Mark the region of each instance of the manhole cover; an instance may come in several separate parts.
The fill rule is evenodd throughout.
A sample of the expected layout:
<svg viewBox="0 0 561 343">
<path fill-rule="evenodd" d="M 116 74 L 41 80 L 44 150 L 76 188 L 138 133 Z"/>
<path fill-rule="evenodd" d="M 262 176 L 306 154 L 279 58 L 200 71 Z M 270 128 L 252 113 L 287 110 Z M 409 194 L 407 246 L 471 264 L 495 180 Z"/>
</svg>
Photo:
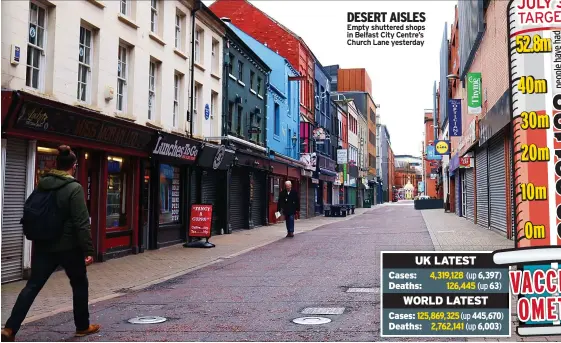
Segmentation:
<svg viewBox="0 0 561 343">
<path fill-rule="evenodd" d="M 294 323 L 304 325 L 317 325 L 326 324 L 331 322 L 331 319 L 323 317 L 300 317 L 302 318 L 297 318 L 293 320 Z"/>
<path fill-rule="evenodd" d="M 306 308 L 301 312 L 302 314 L 311 315 L 338 315 L 343 314 L 345 309 L 344 307 L 336 308 L 313 308 L 309 307 L 311 308 Z"/>
<path fill-rule="evenodd" d="M 144 316 L 140 317 L 136 317 L 129 320 L 129 323 L 134 324 L 156 324 L 164 322 L 167 320 L 166 318 L 157 316 Z"/>
<path fill-rule="evenodd" d="M 351 293 L 379 293 L 379 288 L 377 287 L 373 287 L 375 288 L 348 288 L 346 292 Z"/>
</svg>

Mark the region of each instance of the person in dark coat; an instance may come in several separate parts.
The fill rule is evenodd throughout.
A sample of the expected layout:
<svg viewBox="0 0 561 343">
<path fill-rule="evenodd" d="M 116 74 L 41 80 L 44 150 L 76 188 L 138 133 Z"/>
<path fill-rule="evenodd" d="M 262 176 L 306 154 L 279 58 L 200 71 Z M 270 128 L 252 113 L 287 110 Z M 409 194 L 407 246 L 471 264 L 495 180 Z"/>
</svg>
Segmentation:
<svg viewBox="0 0 561 343">
<path fill-rule="evenodd" d="M 277 211 L 282 213 L 285 217 L 287 232 L 288 232 L 286 237 L 294 237 L 294 226 L 295 216 L 298 211 L 299 213 L 300 205 L 300 201 L 299 196 L 296 191 L 292 190 L 292 185 L 290 181 L 285 181 L 285 189 L 280 193 L 277 207 Z"/>
<path fill-rule="evenodd" d="M 77 160 L 76 156 L 69 146 L 59 146 L 55 169 L 50 171 L 41 178 L 37 186 L 39 190 L 47 190 L 57 189 L 56 198 L 60 212 L 66 216 L 64 223 L 62 236 L 53 241 L 45 242 L 37 241 L 33 243 L 35 251 L 32 256 L 31 275 L 26 285 L 19 295 L 4 328 L 1 332 L 1 341 L 14 341 L 17 333 L 36 297 L 58 265 L 63 267 L 70 280 L 73 294 L 73 310 L 76 329 L 76 337 L 82 337 L 99 332 L 100 326 L 90 324 L 88 305 L 88 281 L 86 267 L 86 260 L 91 260 L 94 255 L 88 211 L 82 186 L 73 180 L 77 165 Z"/>
</svg>

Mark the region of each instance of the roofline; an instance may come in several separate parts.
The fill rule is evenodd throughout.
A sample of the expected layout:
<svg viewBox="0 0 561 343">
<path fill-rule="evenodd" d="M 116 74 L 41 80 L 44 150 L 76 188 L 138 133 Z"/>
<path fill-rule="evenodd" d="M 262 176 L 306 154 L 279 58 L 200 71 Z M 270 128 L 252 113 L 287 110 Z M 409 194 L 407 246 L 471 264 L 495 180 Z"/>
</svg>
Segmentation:
<svg viewBox="0 0 561 343">
<path fill-rule="evenodd" d="M 260 63 L 266 68 L 263 68 L 269 72 L 273 71 L 272 70 L 272 68 L 266 63 L 248 46 L 236 33 L 229 25 L 225 23 L 226 29 L 226 31 L 227 35 L 228 33 L 232 35 L 236 40 L 238 44 L 239 44 L 247 50 L 248 55 L 249 55 L 259 63 Z"/>
<path fill-rule="evenodd" d="M 259 44 L 265 48 L 278 56 L 284 60 L 285 62 L 297 76 L 301 76 L 299 72 L 294 68 L 288 60 L 267 46 L 260 42 L 237 26 L 232 23 L 229 24 L 245 34 L 249 37 L 253 39 Z M 239 39 L 243 41 L 239 36 L 238 36 Z M 249 49 L 253 51 L 252 49 L 248 47 Z"/>
</svg>

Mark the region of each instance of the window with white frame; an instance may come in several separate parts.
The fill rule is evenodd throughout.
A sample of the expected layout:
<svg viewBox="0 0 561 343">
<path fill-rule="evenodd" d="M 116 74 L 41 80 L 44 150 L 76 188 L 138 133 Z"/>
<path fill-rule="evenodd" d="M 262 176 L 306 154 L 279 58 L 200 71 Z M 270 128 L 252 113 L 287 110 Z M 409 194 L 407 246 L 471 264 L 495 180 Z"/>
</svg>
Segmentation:
<svg viewBox="0 0 561 343">
<path fill-rule="evenodd" d="M 182 16 L 180 13 L 176 13 L 175 20 L 175 47 L 176 49 L 181 50 L 182 46 L 181 36 L 182 28 Z"/>
<path fill-rule="evenodd" d="M 148 120 L 152 120 L 155 118 L 156 104 L 156 78 L 157 66 L 155 61 L 150 61 L 149 68 L 149 87 L 148 110 Z"/>
<path fill-rule="evenodd" d="M 158 0 L 151 0 L 151 31 L 154 33 L 158 33 Z"/>
<path fill-rule="evenodd" d="M 92 50 L 92 31 L 82 26 L 80 27 L 79 48 L 79 55 L 78 76 L 77 99 L 84 102 L 89 102 L 91 87 L 91 64 L 92 60 L 91 56 Z"/>
<path fill-rule="evenodd" d="M 26 86 L 38 89 L 42 87 L 41 82 L 44 77 L 45 67 L 44 59 L 46 46 L 46 39 L 47 35 L 46 31 L 47 21 L 47 13 L 45 8 L 30 1 L 29 27 L 28 38 L 27 67 L 26 74 Z"/>
<path fill-rule="evenodd" d="M 127 77 L 128 71 L 127 67 L 128 59 L 128 47 L 119 44 L 118 59 L 117 98 L 117 110 L 122 112 L 126 112 L 127 94 Z"/>
<path fill-rule="evenodd" d="M 203 32 L 201 29 L 197 29 L 195 35 L 195 62 L 197 63 L 201 63 L 201 47 L 203 36 Z"/>
<path fill-rule="evenodd" d="M 130 9 L 131 3 L 130 5 L 131 0 L 121 0 L 120 3 L 120 13 L 124 15 L 129 15 L 130 11 Z"/>
<path fill-rule="evenodd" d="M 212 43 L 211 51 L 212 57 L 211 72 L 213 73 L 217 73 L 219 66 L 219 54 L 218 50 L 219 46 L 219 42 L 213 38 Z"/>
<path fill-rule="evenodd" d="M 177 119 L 179 115 L 180 96 L 181 82 L 181 77 L 182 76 L 177 73 L 175 73 L 174 78 L 174 96 L 173 111 L 172 124 L 174 128 L 177 127 Z"/>
</svg>

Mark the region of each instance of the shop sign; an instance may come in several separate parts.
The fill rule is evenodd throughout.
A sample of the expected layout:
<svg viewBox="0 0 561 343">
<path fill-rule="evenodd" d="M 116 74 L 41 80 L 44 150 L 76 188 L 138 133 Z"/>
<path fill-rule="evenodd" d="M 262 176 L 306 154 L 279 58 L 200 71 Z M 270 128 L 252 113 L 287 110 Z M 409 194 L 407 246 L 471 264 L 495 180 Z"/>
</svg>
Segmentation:
<svg viewBox="0 0 561 343">
<path fill-rule="evenodd" d="M 322 141 L 326 139 L 326 134 L 323 128 L 319 127 L 315 129 L 314 129 L 312 134 L 314 139 L 316 140 L 320 140 Z"/>
<path fill-rule="evenodd" d="M 435 146 L 432 145 L 428 145 L 427 148 L 427 155 L 426 159 L 430 161 L 439 160 L 443 159 L 442 158 L 442 156 L 437 155 L 435 150 Z"/>
<path fill-rule="evenodd" d="M 460 158 L 460 168 L 473 168 L 472 161 L 471 157 L 467 156 L 469 157 L 464 157 Z"/>
<path fill-rule="evenodd" d="M 338 149 L 337 152 L 337 164 L 346 164 L 348 161 L 347 153 L 347 149 Z"/>
<path fill-rule="evenodd" d="M 319 184 L 319 179 L 313 178 L 312 179 L 312 183 L 315 184 Z"/>
<path fill-rule="evenodd" d="M 436 140 L 434 143 L 436 155 L 449 155 L 450 153 L 450 141 L 446 140 Z"/>
<path fill-rule="evenodd" d="M 205 204 L 193 204 L 191 207 L 191 215 L 189 231 L 189 237 L 211 238 L 212 216 L 213 206 Z"/>
<path fill-rule="evenodd" d="M 104 121 L 100 119 L 85 115 L 27 101 L 22 107 L 15 125 L 19 129 L 28 129 L 48 133 L 58 134 L 123 147 L 146 151 L 152 141 L 152 134 L 147 131 L 138 130 L 126 125 Z"/>
<path fill-rule="evenodd" d="M 470 147 L 476 142 L 477 138 L 477 130 L 476 132 L 477 124 L 477 120 L 473 119 L 470 123 L 468 130 L 461 138 L 457 149 L 460 153 L 460 155 L 464 155 L 464 149 L 466 149 Z"/>
<path fill-rule="evenodd" d="M 509 99 L 510 101 L 508 89 L 501 97 L 497 102 L 479 122 L 479 145 L 482 146 L 483 144 L 497 133 L 510 122 L 511 116 L 510 117 Z"/>
<path fill-rule="evenodd" d="M 319 167 L 323 169 L 331 171 L 335 171 L 335 161 L 332 160 L 321 155 L 318 155 Z"/>
<path fill-rule="evenodd" d="M 468 113 L 473 115 L 477 115 L 481 114 L 482 108 L 482 96 L 481 77 L 481 73 L 468 73 L 467 78 L 468 83 L 467 84 L 467 95 L 468 109 Z"/>
<path fill-rule="evenodd" d="M 197 165 L 198 165 L 204 168 L 210 168 L 214 169 L 225 170 L 229 168 L 233 161 L 236 153 L 232 150 L 228 149 L 223 145 L 216 145 L 207 143 L 203 143 L 200 147 L 200 152 L 197 159 Z"/>
<path fill-rule="evenodd" d="M 355 178 L 358 178 L 358 167 L 355 165 L 353 165 L 349 167 L 349 175 Z"/>
<path fill-rule="evenodd" d="M 449 106 L 448 110 L 449 116 L 449 124 L 450 136 L 458 137 L 462 135 L 462 122 L 461 103 L 461 99 L 449 99 Z"/>
<path fill-rule="evenodd" d="M 424 182 L 420 181 L 418 183 L 418 191 L 420 192 L 424 192 Z"/>
<path fill-rule="evenodd" d="M 315 171 L 316 169 L 317 162 L 317 158 L 316 153 L 302 153 L 300 158 L 300 162 L 304 163 L 304 168 L 308 170 Z"/>
<path fill-rule="evenodd" d="M 164 134 L 160 134 L 158 138 L 152 153 L 159 156 L 168 157 L 178 158 L 185 161 L 194 162 L 196 159 L 199 152 L 199 148 L 195 141 L 188 139 L 180 137 Z"/>
</svg>

